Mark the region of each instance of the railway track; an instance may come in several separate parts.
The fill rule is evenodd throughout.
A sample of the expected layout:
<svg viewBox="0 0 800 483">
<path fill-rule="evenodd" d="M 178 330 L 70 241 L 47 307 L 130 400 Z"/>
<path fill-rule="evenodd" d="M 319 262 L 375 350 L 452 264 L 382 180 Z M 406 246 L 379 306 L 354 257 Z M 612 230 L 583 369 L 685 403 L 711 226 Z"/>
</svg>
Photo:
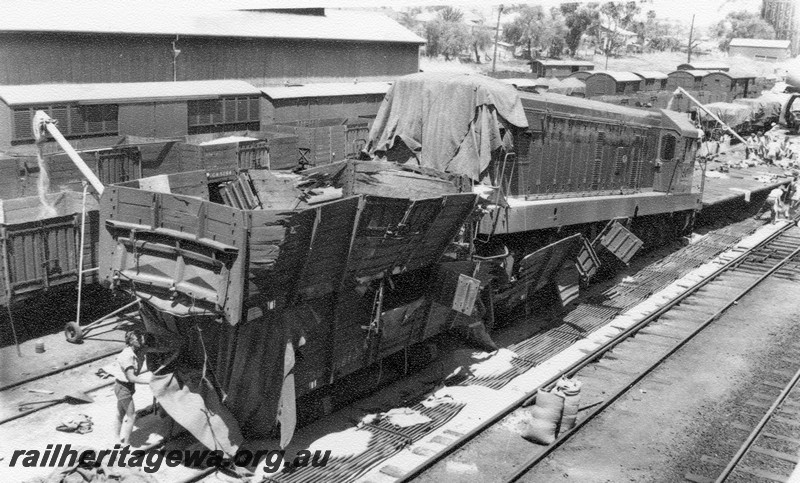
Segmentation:
<svg viewBox="0 0 800 483">
<path fill-rule="evenodd" d="M 507 444 L 505 453 L 532 455 L 529 459 L 507 464 L 515 469 L 512 474 L 500 478 L 494 474 L 492 479 L 511 482 L 519 480 L 532 468 L 580 431 L 583 426 L 601 413 L 684 345 L 716 320 L 728 309 L 770 276 L 800 280 L 800 228 L 788 223 L 783 228 L 704 278 L 685 288 L 684 292 L 649 316 L 632 326 L 621 330 L 620 334 L 603 345 L 582 360 L 566 368 L 530 393 L 534 395 L 539 388 L 549 389 L 561 377 L 573 377 L 583 382 L 581 394 L 583 405 L 575 428 L 558 436 L 555 442 L 549 446 L 533 445 L 516 435 L 517 442 Z M 425 481 L 427 472 L 435 466 L 444 467 L 449 457 L 459 448 L 467 444 L 472 447 L 469 454 L 478 453 L 484 431 L 504 421 L 513 420 L 515 412 L 532 403 L 534 398 L 527 398 L 511 410 L 463 435 L 457 442 L 402 476 L 399 480 L 404 481 L 421 476 Z M 497 445 L 497 438 L 483 438 L 488 445 Z"/>
<path fill-rule="evenodd" d="M 800 346 L 794 345 L 792 357 L 783 359 L 799 369 L 792 375 L 790 371 L 775 369 L 769 371 L 773 379 L 762 381 L 763 392 L 756 392 L 745 404 L 750 411 L 745 413 L 761 412 L 762 418 L 754 425 L 748 425 L 737 421 L 731 422 L 730 427 L 741 432 L 735 434 L 747 434 L 743 441 L 733 439 L 730 434 L 724 441 L 720 441 L 720 445 L 738 448 L 729 460 L 705 454 L 699 459 L 705 469 L 685 473 L 685 480 L 695 483 L 716 483 L 757 480 L 762 481 L 783 482 L 788 481 L 800 460 L 798 453 L 800 442 L 797 435 L 800 424 L 800 391 L 797 386 L 800 381 Z M 768 394 L 777 390 L 781 392 L 776 396 Z M 788 382 L 779 382 L 774 379 L 788 379 Z"/>
<path fill-rule="evenodd" d="M 677 343 L 686 332 L 692 337 L 692 324 L 676 321 L 688 321 L 687 314 L 692 313 L 699 317 L 704 313 L 711 323 L 717 316 L 707 311 L 715 307 L 723 311 L 754 286 L 753 281 L 765 276 L 793 276 L 800 271 L 800 266 L 792 254 L 792 247 L 800 246 L 800 230 L 788 224 L 784 229 L 775 234 L 742 256 L 722 267 L 710 277 L 687 288 L 686 294 L 678 298 L 675 303 L 655 313 L 645 321 L 621 332 L 620 335 L 578 364 L 568 367 L 563 374 L 584 380 L 583 399 L 586 403 L 579 417 L 579 425 L 584 424 L 612 402 L 608 391 L 601 397 L 591 394 L 592 386 L 604 384 L 601 371 L 609 373 L 608 380 L 614 380 L 622 387 L 621 394 L 632 384 L 631 379 L 619 382 L 632 372 L 616 365 L 625 361 L 626 354 L 656 353 L 655 348 L 671 353 L 678 348 L 668 349 L 669 344 Z M 355 475 L 369 477 L 369 469 L 409 445 L 422 439 L 455 416 L 461 408 L 438 407 L 439 414 L 434 416 L 435 427 L 427 428 L 410 437 L 388 428 L 374 428 L 376 436 L 376 448 L 384 457 L 372 453 L 345 463 L 355 472 L 337 473 L 335 481 L 352 481 Z M 411 472 L 391 474 L 395 480 L 407 480 L 422 474 L 435 463 L 445 458 L 459 447 L 480 435 L 482 427 L 472 433 L 462 434 L 452 431 L 445 434 L 457 443 L 424 465 L 413 468 Z M 271 481 L 311 481 L 323 475 L 299 473 L 272 475 Z M 562 435 L 554 445 L 539 450 L 540 456 L 553 451 L 570 436 L 573 432 Z M 666 268 L 662 267 L 647 275 L 648 279 L 665 278 L 658 283 L 669 284 L 669 277 L 663 277 Z M 709 254 L 690 250 L 685 256 L 707 261 Z M 691 298 L 691 294 L 701 294 L 708 304 L 702 308 Z M 214 469 L 207 469 L 191 477 L 190 481 L 209 475 Z M 624 296 L 645 298 L 647 289 L 640 294 L 635 290 Z M 516 409 L 529 402 L 527 397 L 515 403 Z M 474 381 L 492 387 L 493 381 Z M 510 481 L 522 475 L 524 471 L 520 470 Z M 484 429 L 498 421 L 487 421 Z M 593 371 L 594 380 L 586 371 Z M 542 358 L 551 357 L 546 353 L 542 353 Z M 543 386 L 555 381 L 555 377 Z"/>
</svg>

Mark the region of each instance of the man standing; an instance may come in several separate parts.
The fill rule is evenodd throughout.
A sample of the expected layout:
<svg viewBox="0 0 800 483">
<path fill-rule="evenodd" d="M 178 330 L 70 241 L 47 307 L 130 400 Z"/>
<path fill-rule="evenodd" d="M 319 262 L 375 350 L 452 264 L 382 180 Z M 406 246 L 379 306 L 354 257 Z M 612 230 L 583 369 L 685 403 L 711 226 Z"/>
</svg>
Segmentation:
<svg viewBox="0 0 800 483">
<path fill-rule="evenodd" d="M 115 388 L 115 394 L 117 398 L 117 413 L 116 428 L 119 441 L 122 445 L 127 445 L 132 432 L 135 418 L 135 410 L 133 398 L 136 384 L 148 384 L 153 376 L 151 372 L 144 371 L 146 356 L 145 348 L 146 344 L 146 334 L 137 330 L 126 332 L 125 340 L 127 346 L 117 357 L 116 361 L 121 371 L 116 377 Z"/>
</svg>

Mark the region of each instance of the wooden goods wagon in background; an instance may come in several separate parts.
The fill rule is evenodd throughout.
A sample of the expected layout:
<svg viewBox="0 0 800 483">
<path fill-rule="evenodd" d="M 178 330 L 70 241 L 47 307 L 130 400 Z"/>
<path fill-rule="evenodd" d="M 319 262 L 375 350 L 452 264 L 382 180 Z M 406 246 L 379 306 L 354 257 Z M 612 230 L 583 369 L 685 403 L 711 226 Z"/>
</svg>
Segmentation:
<svg viewBox="0 0 800 483">
<path fill-rule="evenodd" d="M 7 306 L 24 300 L 51 288 L 77 283 L 80 252 L 82 193 L 67 191 L 48 195 L 48 200 L 56 207 L 57 215 L 46 218 L 41 217 L 42 204 L 37 196 L 4 200 L 0 200 L 0 292 L 0 305 Z M 96 268 L 98 263 L 98 213 L 97 204 L 90 196 L 88 199 L 83 271 Z M 96 280 L 96 274 L 90 272 L 84 280 Z"/>
</svg>

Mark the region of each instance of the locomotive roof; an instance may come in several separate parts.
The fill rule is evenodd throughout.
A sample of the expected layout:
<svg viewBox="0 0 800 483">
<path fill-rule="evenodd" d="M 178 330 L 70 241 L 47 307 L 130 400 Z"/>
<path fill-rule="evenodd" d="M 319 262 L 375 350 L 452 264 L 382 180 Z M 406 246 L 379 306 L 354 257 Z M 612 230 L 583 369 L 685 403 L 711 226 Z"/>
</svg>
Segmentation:
<svg viewBox="0 0 800 483">
<path fill-rule="evenodd" d="M 548 93 L 537 94 L 520 92 L 519 94 L 524 108 L 529 109 L 552 109 L 557 106 L 569 114 L 584 115 L 595 117 L 602 117 L 617 118 L 621 120 L 636 120 L 654 125 L 658 124 L 659 117 L 658 112 L 632 108 L 584 98 Z"/>
<path fill-rule="evenodd" d="M 531 109 L 552 111 L 557 110 L 571 116 L 584 116 L 594 118 L 605 118 L 611 121 L 616 121 L 636 123 L 676 130 L 684 136 L 695 138 L 699 137 L 698 131 L 691 122 L 686 114 L 667 110 L 648 110 L 632 108 L 588 99 L 549 93 L 539 94 L 520 92 L 519 96 L 525 109 Z"/>
</svg>

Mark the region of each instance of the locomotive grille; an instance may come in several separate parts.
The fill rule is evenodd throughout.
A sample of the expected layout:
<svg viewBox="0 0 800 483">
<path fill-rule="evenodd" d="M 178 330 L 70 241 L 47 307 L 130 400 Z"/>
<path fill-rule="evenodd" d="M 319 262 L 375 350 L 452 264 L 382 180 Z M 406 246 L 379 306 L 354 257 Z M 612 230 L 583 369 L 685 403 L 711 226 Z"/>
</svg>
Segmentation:
<svg viewBox="0 0 800 483">
<path fill-rule="evenodd" d="M 592 174 L 592 182 L 590 188 L 592 190 L 598 190 L 600 185 L 602 168 L 602 158 L 595 158 L 593 165 Z"/>
<path fill-rule="evenodd" d="M 605 141 L 605 132 L 598 132 L 595 144 L 595 155 L 590 181 L 591 181 L 590 188 L 592 190 L 598 190 L 600 183 L 602 171 L 603 154 Z"/>
<path fill-rule="evenodd" d="M 627 163 L 627 156 L 623 154 L 624 152 L 624 147 L 618 147 L 616 151 L 616 156 L 614 168 L 614 176 L 618 176 L 622 173 L 625 163 Z"/>
</svg>

